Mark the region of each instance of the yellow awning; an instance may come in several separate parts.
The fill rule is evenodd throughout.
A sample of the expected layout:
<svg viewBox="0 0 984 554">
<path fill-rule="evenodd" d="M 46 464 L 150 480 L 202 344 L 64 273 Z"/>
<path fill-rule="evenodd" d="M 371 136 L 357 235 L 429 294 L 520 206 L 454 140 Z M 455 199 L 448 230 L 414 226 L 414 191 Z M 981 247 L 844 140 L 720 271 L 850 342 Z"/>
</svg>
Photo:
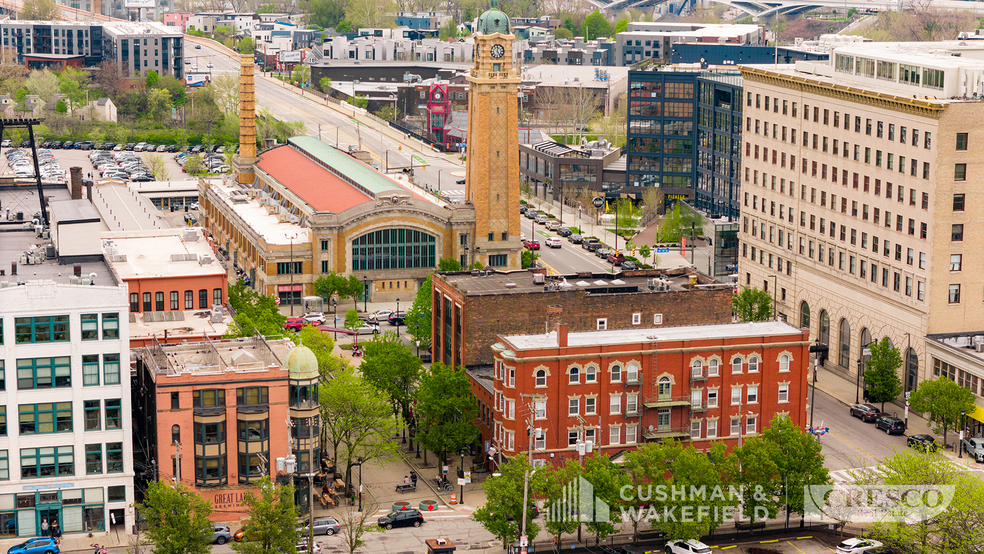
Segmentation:
<svg viewBox="0 0 984 554">
<path fill-rule="evenodd" d="M 970 412 L 965 415 L 976 420 L 984 424 L 984 408 L 979 406 L 975 405 L 974 409 Z"/>
</svg>

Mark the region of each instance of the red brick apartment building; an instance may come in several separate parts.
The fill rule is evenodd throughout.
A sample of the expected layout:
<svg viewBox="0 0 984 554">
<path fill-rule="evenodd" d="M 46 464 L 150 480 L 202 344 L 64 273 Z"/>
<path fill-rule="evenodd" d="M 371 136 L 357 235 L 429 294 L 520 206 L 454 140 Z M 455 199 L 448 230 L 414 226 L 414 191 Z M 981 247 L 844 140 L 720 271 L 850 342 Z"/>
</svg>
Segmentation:
<svg viewBox="0 0 984 554">
<path fill-rule="evenodd" d="M 494 367 L 468 370 L 479 401 L 485 446 L 493 445 L 507 458 L 527 450 L 527 418 L 531 414 L 533 427 L 542 430 L 533 442 L 535 463 L 557 462 L 577 457 L 576 442 L 591 441 L 595 450 L 609 457 L 646 441 L 669 439 L 689 441 L 702 450 L 718 439 L 734 447 L 742 437 L 756 436 L 777 412 L 787 414 L 798 427 L 806 426 L 809 343 L 808 332 L 777 321 L 571 332 L 565 324 L 557 324 L 556 330 L 545 334 L 501 336 L 493 347 Z"/>
</svg>

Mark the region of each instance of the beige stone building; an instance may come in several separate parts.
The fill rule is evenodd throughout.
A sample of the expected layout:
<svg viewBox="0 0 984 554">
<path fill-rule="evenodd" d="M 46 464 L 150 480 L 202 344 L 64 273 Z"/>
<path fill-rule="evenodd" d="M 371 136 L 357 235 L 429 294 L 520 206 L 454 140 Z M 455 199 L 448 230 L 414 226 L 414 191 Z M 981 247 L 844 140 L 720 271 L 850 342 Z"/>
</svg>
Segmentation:
<svg viewBox="0 0 984 554">
<path fill-rule="evenodd" d="M 831 348 L 825 367 L 853 380 L 863 368 L 863 345 L 887 335 L 903 354 L 902 378 L 906 391 L 934 375 L 930 349 L 940 342 L 927 335 L 984 331 L 981 309 L 984 301 L 984 228 L 972 222 L 984 212 L 984 192 L 971 184 L 984 174 L 984 60 L 984 46 L 966 40 L 940 43 L 863 43 L 835 49 L 829 62 L 800 62 L 795 65 L 742 67 L 745 91 L 745 116 L 739 284 L 775 292 L 780 316 L 811 330 L 811 336 Z M 984 364 L 973 371 L 984 376 Z"/>
</svg>

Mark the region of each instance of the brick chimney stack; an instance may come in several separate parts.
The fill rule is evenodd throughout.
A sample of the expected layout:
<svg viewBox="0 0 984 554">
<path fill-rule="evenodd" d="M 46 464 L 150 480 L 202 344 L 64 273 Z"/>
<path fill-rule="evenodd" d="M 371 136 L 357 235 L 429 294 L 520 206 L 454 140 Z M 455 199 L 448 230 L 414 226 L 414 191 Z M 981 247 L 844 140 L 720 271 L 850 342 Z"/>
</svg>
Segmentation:
<svg viewBox="0 0 984 554">
<path fill-rule="evenodd" d="M 563 323 L 559 323 L 556 325 L 557 341 L 559 347 L 564 348 L 568 346 L 568 325 Z"/>
</svg>

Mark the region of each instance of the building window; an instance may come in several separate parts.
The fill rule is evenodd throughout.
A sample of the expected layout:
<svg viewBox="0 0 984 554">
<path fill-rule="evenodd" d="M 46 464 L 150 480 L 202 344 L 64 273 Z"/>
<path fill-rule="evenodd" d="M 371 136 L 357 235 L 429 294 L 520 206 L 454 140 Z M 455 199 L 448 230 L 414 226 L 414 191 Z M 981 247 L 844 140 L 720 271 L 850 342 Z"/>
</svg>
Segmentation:
<svg viewBox="0 0 984 554">
<path fill-rule="evenodd" d="M 85 451 L 86 475 L 103 474 L 102 451 L 102 444 L 87 444 L 85 447 Z"/>
<path fill-rule="evenodd" d="M 495 255 L 489 255 L 489 265 L 492 267 L 505 267 L 508 263 L 508 256 L 505 254 L 499 254 Z"/>
<path fill-rule="evenodd" d="M 580 384 L 579 374 L 579 370 L 576 366 L 569 369 L 569 384 Z"/>
<path fill-rule="evenodd" d="M 49 447 L 21 449 L 20 453 L 21 477 L 27 479 L 60 476 L 74 476 L 74 446 L 60 446 L 58 447 Z"/>
<path fill-rule="evenodd" d="M 17 366 L 18 390 L 71 387 L 71 359 L 67 356 L 54 358 L 43 358 L 17 359 Z"/>
<path fill-rule="evenodd" d="M 693 360 L 691 368 L 691 378 L 703 378 L 703 365 L 701 360 Z"/>
<path fill-rule="evenodd" d="M 960 163 L 955 165 L 954 174 L 954 181 L 966 181 L 966 163 Z"/>
<path fill-rule="evenodd" d="M 164 297 L 164 293 L 161 291 L 155 293 L 155 307 L 156 311 L 164 311 L 165 306 Z"/>
<path fill-rule="evenodd" d="M 213 422 L 209 423 L 195 422 L 194 427 L 194 436 L 196 444 L 217 444 L 225 441 L 225 422 Z"/>
<path fill-rule="evenodd" d="M 758 402 L 758 385 L 748 385 L 746 393 L 747 403 L 752 404 Z"/>
<path fill-rule="evenodd" d="M 98 314 L 83 314 L 80 316 L 81 322 L 81 332 L 82 340 L 99 340 Z"/>
<path fill-rule="evenodd" d="M 955 304 L 960 302 L 960 284 L 952 284 L 948 287 L 949 289 L 948 300 L 950 304 Z"/>
<path fill-rule="evenodd" d="M 208 304 L 207 289 L 199 289 L 199 309 L 207 309 L 211 307 Z"/>
<path fill-rule="evenodd" d="M 950 257 L 950 271 L 952 272 L 961 271 L 962 263 L 962 254 L 952 254 Z"/>
<path fill-rule="evenodd" d="M 303 273 L 303 262 L 277 262 L 277 275 L 299 275 Z"/>
<path fill-rule="evenodd" d="M 152 295 L 149 291 L 142 294 L 143 302 L 143 311 L 148 312 L 152 311 Z"/>
<path fill-rule="evenodd" d="M 84 400 L 84 427 L 85 431 L 97 431 L 101 430 L 100 400 Z"/>
<path fill-rule="evenodd" d="M 237 389 L 237 405 L 260 405 L 268 403 L 268 387 L 246 387 Z M 224 392 L 221 396 L 220 406 L 224 404 Z M 212 399 L 205 399 L 210 401 Z"/>
<path fill-rule="evenodd" d="M 121 399 L 107 399 L 105 402 L 106 429 L 109 430 L 122 428 L 122 416 Z"/>
<path fill-rule="evenodd" d="M 543 419 L 547 417 L 547 404 L 546 400 L 535 400 L 534 403 L 535 419 Z"/>
<path fill-rule="evenodd" d="M 786 354 L 782 354 L 779 358 L 779 372 L 788 372 L 790 369 L 789 364 L 790 366 L 790 357 Z"/>
<path fill-rule="evenodd" d="M 436 267 L 436 237 L 418 230 L 400 228 L 375 231 L 355 238 L 352 242 L 352 270 L 423 268 Z M 492 262 L 490 255 L 490 266 Z"/>
<path fill-rule="evenodd" d="M 753 355 L 749 357 L 748 364 L 748 373 L 759 372 L 759 361 L 758 357 Z"/>
<path fill-rule="evenodd" d="M 251 442 L 268 440 L 269 436 L 268 420 L 264 419 L 263 420 L 245 421 L 238 421 L 238 436 L 240 441 Z"/>
<path fill-rule="evenodd" d="M 186 290 L 184 295 L 185 297 L 185 310 L 194 310 L 194 293 L 190 290 Z"/>
<path fill-rule="evenodd" d="M 68 314 L 60 316 L 50 316 L 15 318 L 15 340 L 16 344 L 29 343 L 64 342 L 70 341 Z"/>
<path fill-rule="evenodd" d="M 60 403 L 28 404 L 19 406 L 19 434 L 24 435 L 72 432 L 72 402 L 62 402 Z"/>
<path fill-rule="evenodd" d="M 195 457 L 196 471 L 196 484 L 224 484 L 226 480 L 225 456 L 218 457 Z"/>
<path fill-rule="evenodd" d="M 745 431 L 746 435 L 754 435 L 757 431 L 757 418 L 750 416 L 746 418 L 746 427 Z"/>
<path fill-rule="evenodd" d="M 610 398 L 610 415 L 616 415 L 621 413 L 621 395 L 612 395 Z"/>
<path fill-rule="evenodd" d="M 717 377 L 719 374 L 719 363 L 720 365 L 719 359 L 713 358 L 708 361 L 708 377 Z"/>
<path fill-rule="evenodd" d="M 789 384 L 780 384 L 778 390 L 778 403 L 787 403 L 789 400 Z"/>
<path fill-rule="evenodd" d="M 846 318 L 842 318 L 840 323 L 839 334 L 840 341 L 839 358 L 839 365 L 846 368 L 849 367 L 850 361 L 850 344 L 851 338 L 850 325 Z"/>
<path fill-rule="evenodd" d="M 135 293 L 130 293 L 130 311 L 135 313 L 139 312 L 139 294 L 134 292 Z"/>
<path fill-rule="evenodd" d="M 641 313 L 633 313 L 632 316 L 632 325 L 637 325 L 641 324 Z"/>
<path fill-rule="evenodd" d="M 621 367 L 618 363 L 611 366 L 611 377 L 610 382 L 614 383 L 621 382 L 622 377 L 621 374 Z"/>
<path fill-rule="evenodd" d="M 626 368 L 626 375 L 625 382 L 628 384 L 634 383 L 638 383 L 641 378 L 639 367 L 635 362 L 630 362 Z"/>
<path fill-rule="evenodd" d="M 599 330 L 606 330 L 607 328 L 607 319 L 605 318 L 598 318 L 596 321 L 596 329 Z"/>
<path fill-rule="evenodd" d="M 953 211 L 964 211 L 965 207 L 965 194 L 953 194 L 953 200 L 952 207 Z"/>
<path fill-rule="evenodd" d="M 732 359 L 732 374 L 739 374 L 743 372 L 743 360 L 737 356 Z"/>
<path fill-rule="evenodd" d="M 171 409 L 174 410 L 180 409 L 179 392 L 171 392 L 170 395 L 170 399 Z"/>
<path fill-rule="evenodd" d="M 630 415 L 638 413 L 638 394 L 626 394 L 626 405 L 625 414 Z"/>
<path fill-rule="evenodd" d="M 100 383 L 99 355 L 82 355 L 83 386 L 98 386 Z"/>
<path fill-rule="evenodd" d="M 953 224 L 951 229 L 951 241 L 958 242 L 963 240 L 963 228 L 964 228 L 963 224 Z"/>
<path fill-rule="evenodd" d="M 580 403 L 579 398 L 569 398 L 569 407 L 568 416 L 574 416 L 579 415 Z"/>
<path fill-rule="evenodd" d="M 104 385 L 116 385 L 120 384 L 120 354 L 103 354 Z"/>
<path fill-rule="evenodd" d="M 740 434 L 741 430 L 741 424 L 740 417 L 731 417 L 730 432 L 730 436 L 736 436 Z"/>
<path fill-rule="evenodd" d="M 593 366 L 588 366 L 585 370 L 585 383 L 592 383 L 597 382 L 597 368 Z"/>
<path fill-rule="evenodd" d="M 585 397 L 585 415 L 594 415 L 596 412 L 596 397 Z"/>
<path fill-rule="evenodd" d="M 213 288 L 213 305 L 221 306 L 223 303 L 222 298 L 223 300 L 223 292 L 221 288 Z"/>
<path fill-rule="evenodd" d="M 193 391 L 193 407 L 216 407 L 225 405 L 225 389 L 203 389 Z"/>
<path fill-rule="evenodd" d="M 541 369 L 537 371 L 535 375 L 536 383 L 536 387 L 546 387 L 546 371 Z"/>
<path fill-rule="evenodd" d="M 968 133 L 956 133 L 956 151 L 966 151 L 968 144 Z"/>
</svg>

